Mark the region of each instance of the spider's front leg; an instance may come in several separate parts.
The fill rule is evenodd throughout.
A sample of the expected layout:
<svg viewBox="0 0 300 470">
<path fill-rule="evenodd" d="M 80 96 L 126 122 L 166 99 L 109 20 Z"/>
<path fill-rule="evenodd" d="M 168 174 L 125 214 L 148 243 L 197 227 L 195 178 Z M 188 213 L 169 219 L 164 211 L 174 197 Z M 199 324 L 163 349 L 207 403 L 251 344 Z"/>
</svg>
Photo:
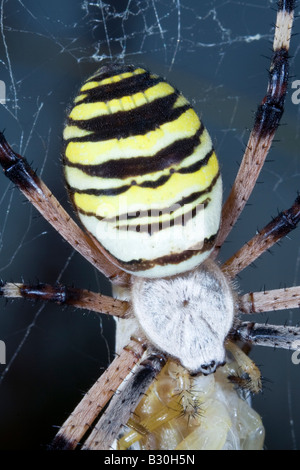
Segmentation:
<svg viewBox="0 0 300 470">
<path fill-rule="evenodd" d="M 261 374 L 258 368 L 252 360 L 243 351 L 236 343 L 231 340 L 227 339 L 225 343 L 226 350 L 231 353 L 235 361 L 236 373 L 228 375 L 228 380 L 237 386 L 240 390 L 244 390 L 248 392 L 255 393 L 261 392 L 262 387 L 261 378 Z"/>
<path fill-rule="evenodd" d="M 264 324 L 260 324 L 253 322 L 243 322 L 237 327 L 236 336 L 240 339 L 249 343 L 257 345 L 275 347 L 292 350 L 300 350 L 300 327 Z"/>
<path fill-rule="evenodd" d="M 164 355 L 159 355 L 148 355 L 137 367 L 124 382 L 121 387 L 112 399 L 107 409 L 94 428 L 91 434 L 84 443 L 83 450 L 104 450 L 111 447 L 119 432 L 122 425 L 126 425 L 131 417 L 141 399 L 166 362 Z"/>
<path fill-rule="evenodd" d="M 132 372 L 135 366 L 141 359 L 145 351 L 145 348 L 141 341 L 132 340 L 116 357 L 104 373 L 99 378 L 86 394 L 58 431 L 51 445 L 51 449 L 71 450 L 76 448 L 78 444 L 82 443 L 86 433 L 90 431 L 95 421 L 111 398 L 115 395 L 114 401 L 118 401 L 119 395 L 117 391 L 123 382 L 125 383 L 125 395 L 127 399 L 123 406 L 122 413 L 115 416 L 110 426 L 108 422 L 111 421 L 110 413 L 114 413 L 114 408 L 110 404 L 107 410 L 108 414 L 103 415 L 97 425 L 97 429 L 101 432 L 102 420 L 106 422 L 105 431 L 105 436 L 102 434 L 101 440 L 105 438 L 105 444 L 100 442 L 95 431 L 85 447 L 103 445 L 109 448 L 118 433 L 121 426 L 126 424 L 132 411 L 133 403 L 130 399 L 130 390 L 135 386 L 135 399 L 137 402 L 141 398 L 141 394 L 145 392 L 148 386 L 148 380 L 156 375 L 155 369 L 158 373 L 160 361 L 156 362 L 151 370 L 145 362 L 145 368 L 140 366 L 141 375 L 145 374 L 145 383 L 140 379 L 137 383 Z M 133 380 L 127 380 L 128 374 Z"/>
</svg>

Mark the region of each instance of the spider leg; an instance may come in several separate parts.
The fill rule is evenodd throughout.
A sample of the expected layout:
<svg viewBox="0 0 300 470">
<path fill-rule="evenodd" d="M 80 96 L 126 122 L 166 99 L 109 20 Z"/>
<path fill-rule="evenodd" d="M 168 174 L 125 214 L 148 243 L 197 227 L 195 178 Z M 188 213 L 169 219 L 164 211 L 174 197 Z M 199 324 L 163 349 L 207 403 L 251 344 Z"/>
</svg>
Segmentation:
<svg viewBox="0 0 300 470">
<path fill-rule="evenodd" d="M 216 243 L 217 250 L 221 247 L 231 230 L 248 200 L 252 192 L 265 160 L 270 148 L 284 110 L 284 103 L 288 84 L 289 66 L 288 62 L 289 54 L 288 55 L 291 34 L 291 30 L 293 22 L 295 1 L 291 0 L 279 0 L 278 7 L 273 46 L 273 53 L 269 73 L 269 78 L 267 92 L 260 105 L 256 113 L 253 129 L 250 135 L 244 155 L 236 178 L 229 196 L 223 207 L 221 228 Z"/>
<path fill-rule="evenodd" d="M 51 449 L 67 450 L 71 450 L 75 448 L 81 440 L 84 435 L 90 428 L 97 417 L 104 407 L 115 393 L 128 374 L 134 367 L 141 358 L 144 352 L 144 347 L 141 342 L 135 341 L 131 341 L 114 360 L 86 394 L 62 426 L 56 435 L 51 445 Z M 116 395 L 118 399 L 120 395 Z"/>
<path fill-rule="evenodd" d="M 36 284 L 12 283 L 0 283 L 0 297 L 9 298 L 22 298 L 35 301 L 37 300 L 54 302 L 63 305 L 69 305 L 77 308 L 86 309 L 101 314 L 107 314 L 119 317 L 124 317 L 129 307 L 128 302 L 117 299 L 84 289 L 80 289 L 59 284 L 53 285 L 41 283 Z"/>
<path fill-rule="evenodd" d="M 150 355 L 137 366 L 137 368 L 125 382 L 120 391 L 112 399 L 107 409 L 99 420 L 95 427 L 88 438 L 84 443 L 83 450 L 105 450 L 111 447 L 119 432 L 121 427 L 127 423 L 139 402 L 159 372 L 160 372 L 166 361 L 165 357 L 160 355 Z"/>
<path fill-rule="evenodd" d="M 231 382 L 236 384 L 240 389 L 245 389 L 250 391 L 254 393 L 259 393 L 262 387 L 261 380 L 261 375 L 259 369 L 251 359 L 242 350 L 237 344 L 230 340 L 226 340 L 225 345 L 226 350 L 230 352 L 235 360 L 239 370 L 238 375 L 230 375 L 228 378 Z"/>
<path fill-rule="evenodd" d="M 161 427 L 165 425 L 174 419 L 184 416 L 187 412 L 182 402 L 186 401 L 184 394 L 181 394 L 177 392 L 170 401 L 166 403 L 160 398 L 161 401 L 159 409 L 153 413 L 148 413 L 147 417 L 140 421 L 134 419 L 135 416 L 127 422 L 127 426 L 131 429 L 118 440 L 118 450 L 126 450 L 143 437 L 153 433 Z M 194 415 L 198 417 L 200 406 L 199 401 L 191 398 L 191 402 L 189 411 L 191 419 Z M 182 373 L 188 376 L 189 380 L 191 378 L 186 370 Z M 193 397 L 191 390 L 189 390 L 190 396 Z"/>
<path fill-rule="evenodd" d="M 300 286 L 295 286 L 297 287 L 292 287 L 260 292 L 251 292 L 244 295 L 239 298 L 239 307 L 241 312 L 245 314 L 251 314 L 279 310 L 295 308 L 300 308 Z"/>
<path fill-rule="evenodd" d="M 266 346 L 284 349 L 296 350 L 300 350 L 300 328 L 292 326 L 282 326 L 256 323 L 252 322 L 243 322 L 237 326 L 235 334 L 237 338 L 252 344 L 262 346 Z"/>
<path fill-rule="evenodd" d="M 249 241 L 229 259 L 223 264 L 222 268 L 229 277 L 233 278 L 256 259 L 263 253 L 291 231 L 295 229 L 300 220 L 300 196 L 298 196 L 292 206 L 287 210 L 282 212 L 268 224 L 256 235 Z"/>
<path fill-rule="evenodd" d="M 101 251 L 101 247 L 79 227 L 63 208 L 48 188 L 35 173 L 30 166 L 25 158 L 14 152 L 7 142 L 3 134 L 0 131 L 0 163 L 4 170 L 5 175 L 16 185 L 41 214 L 62 236 L 71 246 L 81 254 L 94 266 L 107 277 L 117 283 L 127 283 L 129 276 L 111 263 L 108 260 Z"/>
</svg>

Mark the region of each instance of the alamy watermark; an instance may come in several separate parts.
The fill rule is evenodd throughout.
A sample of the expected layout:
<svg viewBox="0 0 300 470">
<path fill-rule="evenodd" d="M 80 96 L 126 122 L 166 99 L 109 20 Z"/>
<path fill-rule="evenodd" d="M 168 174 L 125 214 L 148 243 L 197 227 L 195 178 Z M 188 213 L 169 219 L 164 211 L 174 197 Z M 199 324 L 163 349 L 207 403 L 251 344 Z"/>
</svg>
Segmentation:
<svg viewBox="0 0 300 470">
<path fill-rule="evenodd" d="M 5 104 L 6 102 L 6 86 L 4 81 L 2 80 L 0 80 L 0 104 Z"/>
<path fill-rule="evenodd" d="M 300 80 L 294 80 L 291 85 L 292 89 L 296 89 L 295 90 L 292 94 L 292 95 L 291 99 L 293 104 L 297 105 L 300 104 Z"/>
<path fill-rule="evenodd" d="M 300 340 L 298 340 L 293 343 L 293 348 L 297 348 L 293 353 L 291 357 L 292 363 L 296 366 L 298 366 L 300 363 Z"/>
<path fill-rule="evenodd" d="M 116 241 L 119 240 L 131 240 L 132 233 L 141 233 L 152 235 L 163 230 L 165 240 L 169 239 L 171 241 L 184 239 L 186 236 L 185 227 L 194 220 L 197 221 L 197 237 L 199 241 L 192 248 L 197 250 L 202 248 L 206 234 L 205 231 L 209 222 L 204 218 L 206 217 L 205 204 L 201 203 L 194 205 L 190 203 L 184 204 L 176 203 L 169 207 L 162 209 L 152 207 L 142 210 L 140 204 L 127 204 L 127 196 L 120 196 L 118 200 L 118 207 L 116 208 L 109 203 L 100 205 L 96 213 L 100 220 L 97 226 L 97 238 L 103 240 L 107 239 Z"/>
<path fill-rule="evenodd" d="M 6 345 L 4 341 L 0 340 L 0 364 L 6 364 Z"/>
</svg>

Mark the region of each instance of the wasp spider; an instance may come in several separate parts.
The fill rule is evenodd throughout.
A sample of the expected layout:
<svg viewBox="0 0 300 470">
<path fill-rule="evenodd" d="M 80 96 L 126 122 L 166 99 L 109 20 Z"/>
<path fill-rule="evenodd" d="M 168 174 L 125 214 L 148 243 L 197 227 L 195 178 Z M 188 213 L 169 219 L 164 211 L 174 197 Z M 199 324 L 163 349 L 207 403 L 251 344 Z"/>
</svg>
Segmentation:
<svg viewBox="0 0 300 470">
<path fill-rule="evenodd" d="M 300 328 L 241 322 L 241 314 L 297 307 L 299 303 L 299 287 L 239 296 L 233 282 L 236 275 L 296 226 L 300 216 L 300 197 L 220 267 L 215 257 L 247 202 L 263 165 L 282 115 L 288 80 L 288 53 L 294 10 L 294 0 L 278 2 L 278 9 L 267 93 L 257 111 L 254 126 L 238 173 L 229 196 L 222 209 L 222 185 L 218 162 L 209 135 L 188 101 L 172 86 L 160 77 L 140 67 L 112 64 L 103 66 L 83 84 L 68 115 L 64 136 L 64 174 L 70 198 L 85 230 L 81 229 L 69 216 L 22 156 L 15 154 L 1 133 L 0 144 L 0 161 L 5 173 L 64 238 L 94 266 L 112 281 L 116 299 L 85 290 L 45 284 L 3 283 L 0 293 L 5 297 L 40 298 L 112 315 L 118 318 L 118 355 L 63 425 L 54 440 L 53 448 L 73 449 L 80 443 L 83 449 L 129 448 L 138 442 L 139 448 L 162 449 L 228 448 L 232 445 L 228 431 L 233 426 L 222 402 L 212 399 L 211 390 L 218 387 L 218 393 L 236 395 L 235 388 L 257 393 L 261 388 L 260 371 L 237 344 L 253 344 L 298 349 Z M 251 431 L 241 438 L 245 448 L 262 447 L 263 430 L 258 417 L 252 413 L 256 443 L 252 442 Z"/>
</svg>

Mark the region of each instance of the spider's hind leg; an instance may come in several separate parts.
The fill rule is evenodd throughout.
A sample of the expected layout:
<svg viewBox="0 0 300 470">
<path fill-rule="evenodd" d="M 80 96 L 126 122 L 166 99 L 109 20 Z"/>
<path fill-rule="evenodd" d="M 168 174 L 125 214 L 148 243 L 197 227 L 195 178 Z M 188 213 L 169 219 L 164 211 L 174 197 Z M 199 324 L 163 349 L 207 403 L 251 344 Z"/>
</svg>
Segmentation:
<svg viewBox="0 0 300 470">
<path fill-rule="evenodd" d="M 278 6 L 273 45 L 273 52 L 269 72 L 269 77 L 266 95 L 265 96 L 258 107 L 253 126 L 239 170 L 231 190 L 230 194 L 223 207 L 222 216 L 222 223 L 218 236 L 216 246 L 216 252 L 224 242 L 237 220 L 245 206 L 252 192 L 269 151 L 276 131 L 279 125 L 284 109 L 284 104 L 288 85 L 289 73 L 289 48 L 294 14 L 295 0 L 279 0 Z"/>
<path fill-rule="evenodd" d="M 69 244 L 83 256 L 88 261 L 113 282 L 127 285 L 129 280 L 129 276 L 117 267 L 110 263 L 101 250 L 99 244 L 80 228 L 65 210 L 42 180 L 40 179 L 24 157 L 16 153 L 10 146 L 6 140 L 4 134 L 0 131 L 0 166 L 2 166 L 4 173 L 20 190 L 24 195 L 40 213 Z"/>
</svg>

